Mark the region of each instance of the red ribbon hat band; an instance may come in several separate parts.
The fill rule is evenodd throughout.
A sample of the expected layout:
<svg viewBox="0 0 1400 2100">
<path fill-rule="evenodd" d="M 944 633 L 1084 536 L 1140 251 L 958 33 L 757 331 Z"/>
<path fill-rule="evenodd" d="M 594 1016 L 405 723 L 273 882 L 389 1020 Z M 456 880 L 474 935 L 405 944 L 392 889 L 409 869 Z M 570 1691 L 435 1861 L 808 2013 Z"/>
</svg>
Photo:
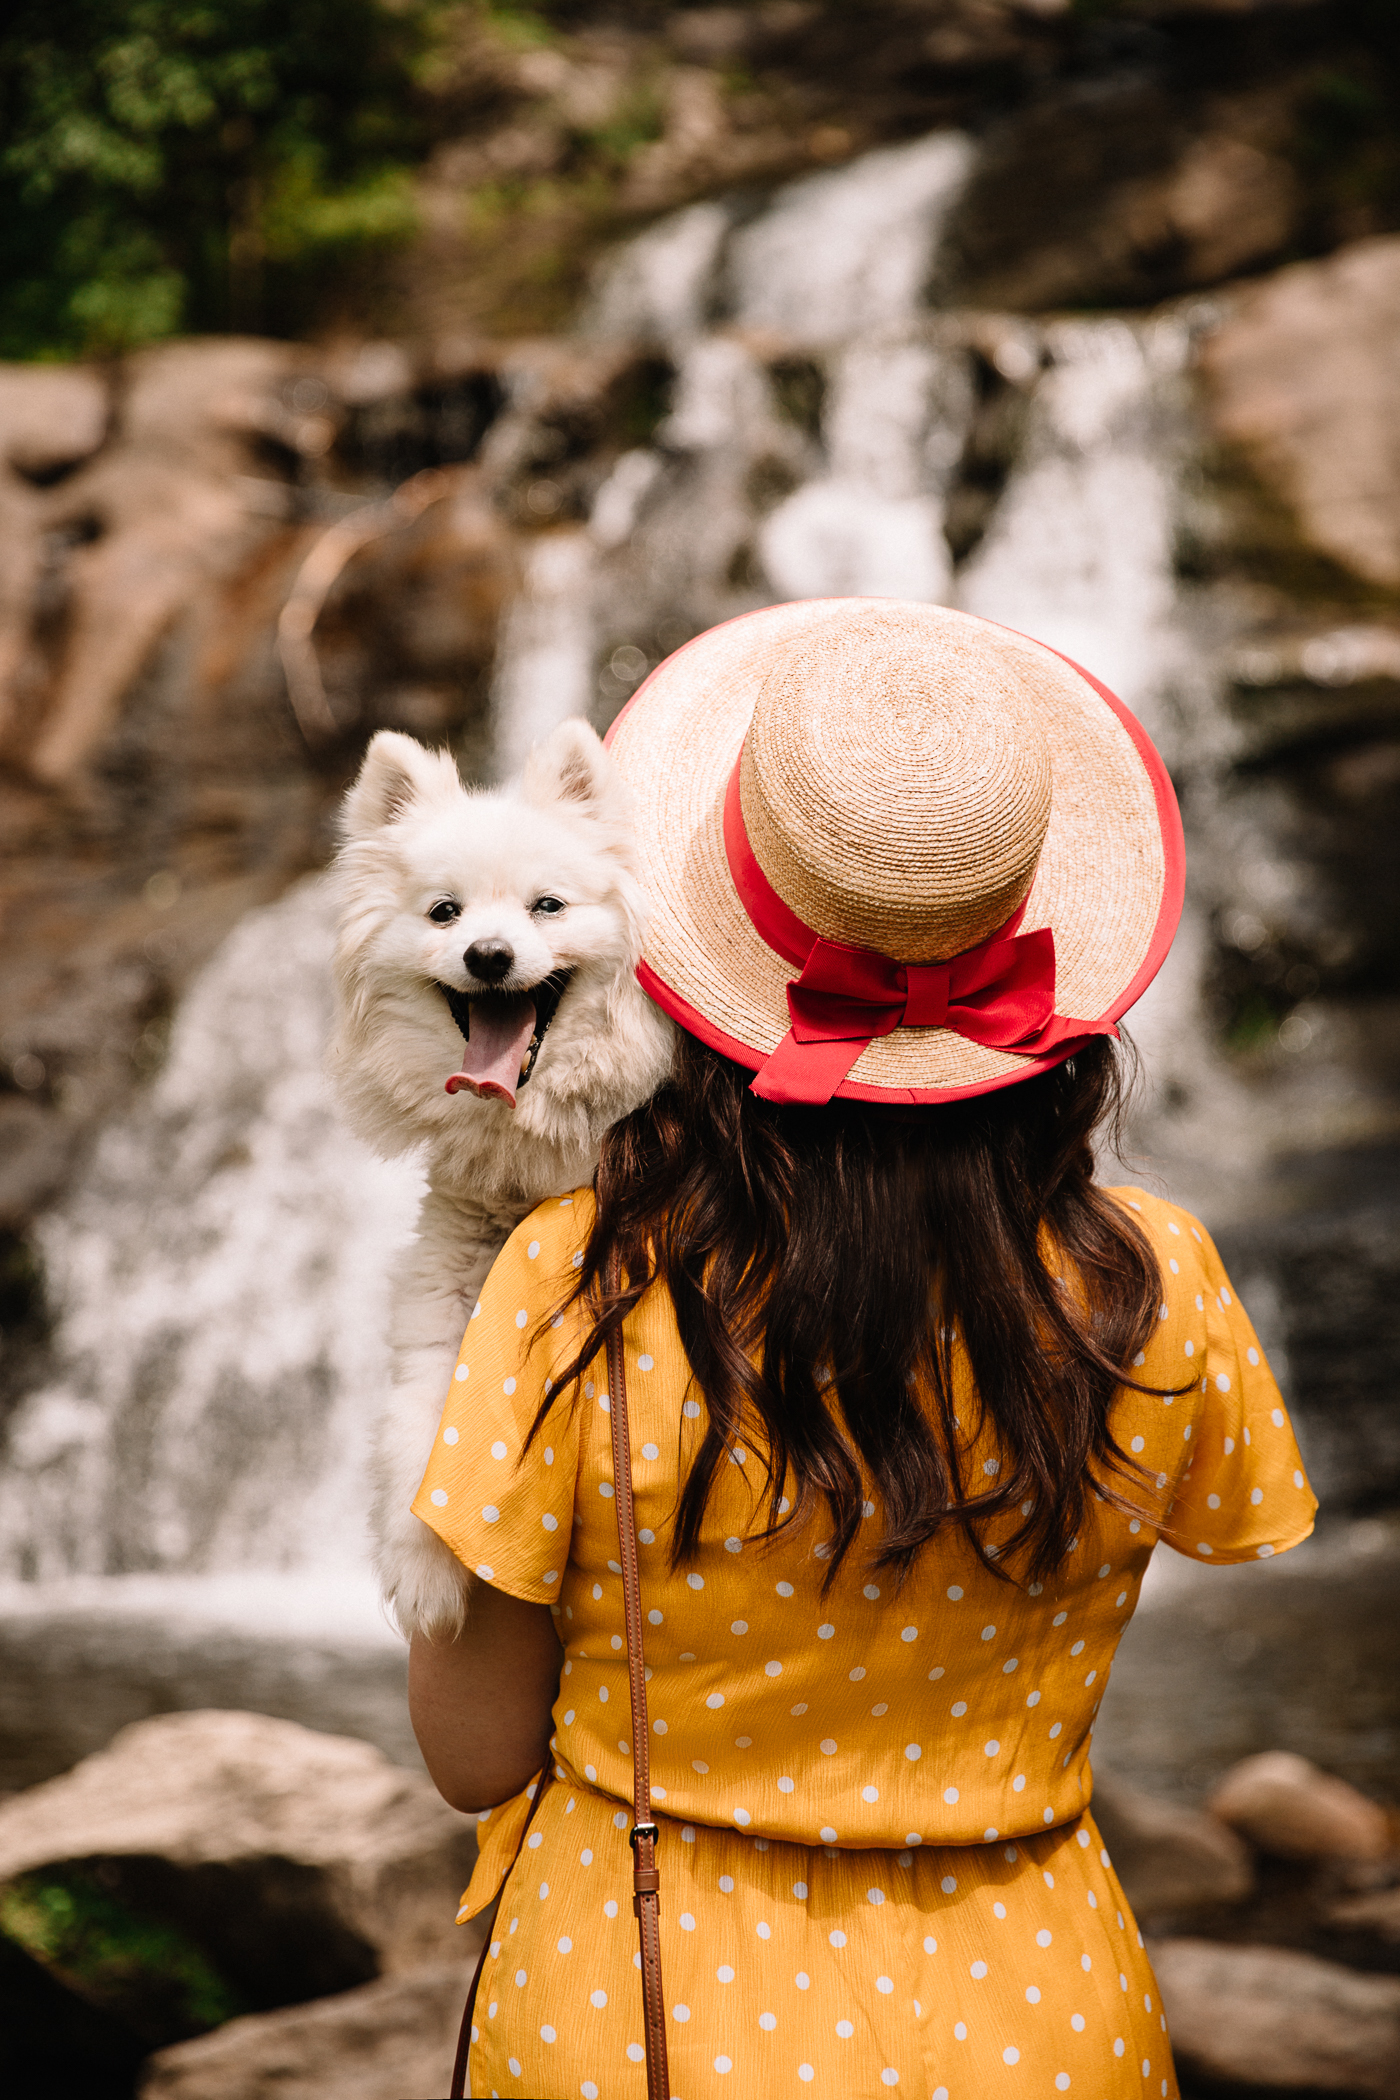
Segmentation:
<svg viewBox="0 0 1400 2100">
<path fill-rule="evenodd" d="M 732 879 L 749 920 L 767 944 L 801 969 L 786 989 L 792 1028 L 758 1069 L 751 1091 L 776 1103 L 826 1104 L 872 1040 L 902 1027 L 946 1028 L 983 1047 L 1029 1058 L 1068 1054 L 1096 1035 L 1118 1036 L 1113 1021 L 1072 1018 L 1055 1013 L 1055 945 L 1050 928 L 1017 933 L 1025 900 L 1005 924 L 978 944 L 945 961 L 909 965 L 872 950 L 824 938 L 801 920 L 775 891 L 757 861 L 745 827 L 740 792 L 741 752 L 729 779 L 724 808 L 724 841 Z"/>
</svg>

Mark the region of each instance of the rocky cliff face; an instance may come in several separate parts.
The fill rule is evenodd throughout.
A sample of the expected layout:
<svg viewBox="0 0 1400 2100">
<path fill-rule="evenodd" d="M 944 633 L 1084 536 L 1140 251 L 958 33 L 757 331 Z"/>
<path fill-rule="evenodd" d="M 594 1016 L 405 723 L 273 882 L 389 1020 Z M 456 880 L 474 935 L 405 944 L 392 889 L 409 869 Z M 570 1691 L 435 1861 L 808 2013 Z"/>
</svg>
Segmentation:
<svg viewBox="0 0 1400 2100">
<path fill-rule="evenodd" d="M 537 11 L 534 40 L 503 37 L 472 13 L 441 76 L 446 139 L 423 173 L 424 236 L 383 281 L 383 313 L 408 333 L 515 332 L 567 326 L 598 245 L 635 231 L 640 221 L 725 190 L 748 192 L 949 126 L 975 135 L 984 150 L 939 270 L 946 290 L 962 303 L 1030 309 L 1144 304 L 1400 225 L 1400 160 L 1395 122 L 1400 69 L 1388 13 L 1361 0 L 999 0 L 771 0 L 757 6 L 598 5 L 571 1 Z"/>
<path fill-rule="evenodd" d="M 193 970 L 250 905 L 268 900 L 329 850 L 328 814 L 368 734 L 383 725 L 456 740 L 471 764 L 489 748 L 488 688 L 502 610 L 517 592 L 527 547 L 558 511 L 578 513 L 629 436 L 645 429 L 655 379 L 649 361 L 630 352 L 504 346 L 461 365 L 382 344 L 332 357 L 259 340 L 162 346 L 110 369 L 9 366 L 0 376 L 0 663 L 6 672 L 0 738 L 7 932 L 0 976 L 8 1092 L 0 1106 L 0 1211 L 13 1227 L 61 1184 L 75 1136 L 158 1065 L 171 1005 Z M 554 471 L 569 453 L 570 493 L 551 509 L 528 501 L 540 451 Z M 318 623 L 314 645 L 291 617 L 283 630 L 292 679 L 279 655 L 279 619 L 289 601 Z M 388 504 L 395 487 L 425 467 L 436 471 Z M 490 429 L 492 463 L 471 465 Z"/>
</svg>

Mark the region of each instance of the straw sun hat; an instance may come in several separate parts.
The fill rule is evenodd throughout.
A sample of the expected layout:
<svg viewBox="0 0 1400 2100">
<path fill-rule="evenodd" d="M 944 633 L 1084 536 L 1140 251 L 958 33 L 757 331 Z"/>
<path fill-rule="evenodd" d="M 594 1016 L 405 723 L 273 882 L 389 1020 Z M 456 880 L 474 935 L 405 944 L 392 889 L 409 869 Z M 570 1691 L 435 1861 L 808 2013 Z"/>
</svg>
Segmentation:
<svg viewBox="0 0 1400 2100">
<path fill-rule="evenodd" d="M 1180 915 L 1184 866 L 1179 810 L 1162 761 L 1137 720 L 1101 683 L 1048 647 L 978 618 L 939 607 L 876 598 L 780 604 L 710 629 L 659 665 L 618 718 L 607 741 L 634 798 L 642 877 L 652 904 L 640 983 L 686 1029 L 755 1072 L 754 1091 L 778 1101 L 934 1102 L 990 1091 L 1045 1070 L 1112 1025 L 1142 993 L 1163 961 Z"/>
</svg>

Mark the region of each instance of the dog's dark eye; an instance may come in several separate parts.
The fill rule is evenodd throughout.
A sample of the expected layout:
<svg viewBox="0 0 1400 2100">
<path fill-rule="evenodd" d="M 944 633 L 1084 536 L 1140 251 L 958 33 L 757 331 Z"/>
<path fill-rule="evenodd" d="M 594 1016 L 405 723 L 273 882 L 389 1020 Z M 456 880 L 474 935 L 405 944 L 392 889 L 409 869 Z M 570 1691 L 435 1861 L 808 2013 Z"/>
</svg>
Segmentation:
<svg viewBox="0 0 1400 2100">
<path fill-rule="evenodd" d="M 432 922 L 439 925 L 449 925 L 461 916 L 461 906 L 453 899 L 443 899 L 436 903 L 430 910 L 427 915 Z"/>
<path fill-rule="evenodd" d="M 564 901 L 552 895 L 546 895 L 537 899 L 531 908 L 533 914 L 555 915 L 563 911 L 566 907 Z"/>
</svg>

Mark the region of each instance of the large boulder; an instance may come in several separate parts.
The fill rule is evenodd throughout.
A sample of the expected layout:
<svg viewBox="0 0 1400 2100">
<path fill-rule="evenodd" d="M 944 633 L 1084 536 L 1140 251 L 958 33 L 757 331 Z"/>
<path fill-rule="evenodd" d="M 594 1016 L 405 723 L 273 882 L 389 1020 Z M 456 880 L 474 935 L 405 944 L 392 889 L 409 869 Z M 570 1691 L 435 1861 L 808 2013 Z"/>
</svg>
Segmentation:
<svg viewBox="0 0 1400 2100">
<path fill-rule="evenodd" d="M 1199 103 L 1187 104 L 1143 77 L 1128 74 L 1096 96 L 1092 122 L 1076 100 L 1039 98 L 990 131 L 951 225 L 945 270 L 948 286 L 965 304 L 1043 312 L 1057 307 L 1146 303 L 1264 267 L 1287 253 L 1303 200 L 1295 173 L 1269 136 L 1261 107 L 1212 112 Z"/>
<path fill-rule="evenodd" d="M 1254 1874 L 1249 1849 L 1235 1832 L 1211 1814 L 1152 1797 L 1100 1769 L 1095 1771 L 1093 1813 L 1129 1902 L 1141 1920 L 1241 1902 L 1253 1890 Z"/>
<path fill-rule="evenodd" d="M 462 2009 L 471 1974 L 470 1964 L 459 1961 L 426 1966 L 307 2006 L 234 2020 L 212 2034 L 162 2050 L 149 2059 L 139 2090 L 141 2100 L 405 2100 L 437 2100 L 448 2091 Z"/>
<path fill-rule="evenodd" d="M 1282 2093 L 1345 2094 L 1359 2100 L 1400 2100 L 1400 1979 L 1361 1975 L 1333 1963 L 1278 1948 L 1220 1945 L 1200 1939 L 1155 1941 L 1150 1948 L 1179 2069 L 1188 2076 L 1226 2087 Z"/>
<path fill-rule="evenodd" d="M 1400 1885 L 1389 1885 L 1348 1894 L 1331 1901 L 1322 1912 L 1323 1932 L 1342 1943 L 1340 1950 L 1354 1956 L 1365 1965 L 1394 1967 L 1400 1955 Z"/>
<path fill-rule="evenodd" d="M 1400 364 L 1394 349 L 1400 326 L 1400 237 L 1386 236 L 1358 242 L 1323 260 L 1289 267 L 1237 297 L 1230 315 L 1202 351 L 1217 435 L 1244 452 L 1266 484 L 1290 508 L 1303 535 L 1314 547 L 1369 581 L 1391 587 L 1400 584 Z"/>
<path fill-rule="evenodd" d="M 11 365 L 0 366 L 0 452 L 6 465 L 32 487 L 52 486 L 94 454 L 106 439 L 113 406 L 105 378 L 90 367 L 49 364 Z"/>
<path fill-rule="evenodd" d="M 1273 1751 L 1246 1758 L 1232 1768 L 1211 1795 L 1210 1812 L 1266 1852 L 1284 1858 L 1378 1860 L 1391 1850 L 1390 1822 L 1384 1810 L 1351 1786 L 1291 1752 Z"/>
<path fill-rule="evenodd" d="M 295 2003 L 462 1952 L 455 1912 L 475 1855 L 475 1823 L 446 1806 L 425 1777 L 395 1767 L 375 1748 L 256 1713 L 206 1711 L 163 1716 L 131 1725 L 71 1772 L 0 1803 L 0 1880 L 79 1863 L 93 1868 L 132 1910 L 171 1919 L 195 1939 L 246 2002 L 260 2009 Z"/>
</svg>

